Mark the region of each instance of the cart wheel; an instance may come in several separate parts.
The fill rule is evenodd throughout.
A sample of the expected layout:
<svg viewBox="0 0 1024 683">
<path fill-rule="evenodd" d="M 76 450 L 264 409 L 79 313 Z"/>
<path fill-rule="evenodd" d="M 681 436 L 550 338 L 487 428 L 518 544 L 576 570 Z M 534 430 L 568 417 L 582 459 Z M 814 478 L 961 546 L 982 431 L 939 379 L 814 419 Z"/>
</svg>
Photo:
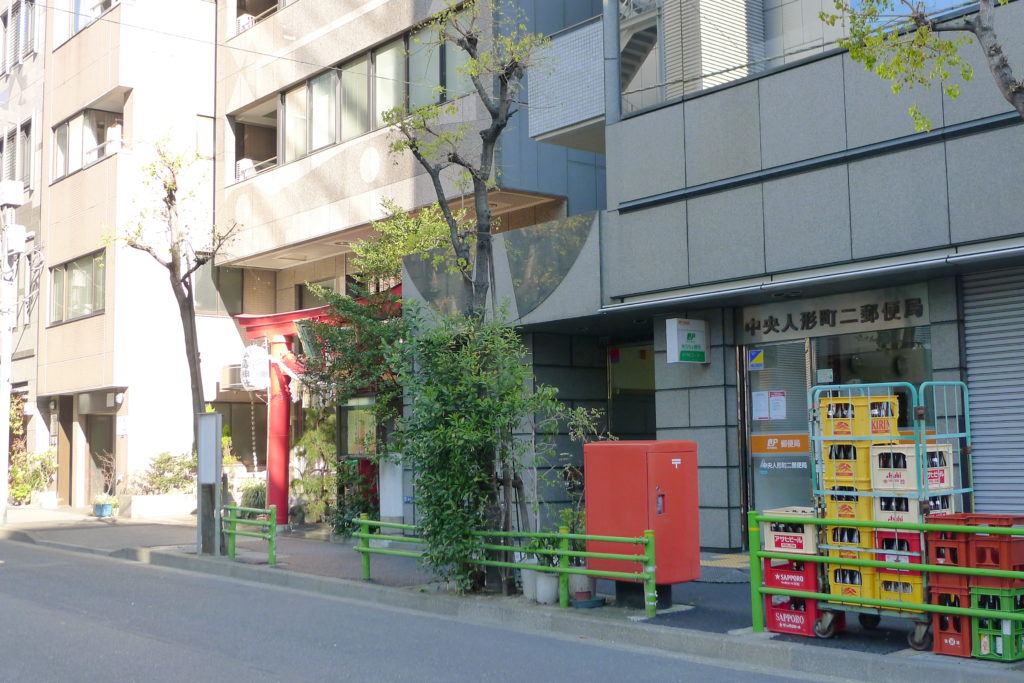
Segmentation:
<svg viewBox="0 0 1024 683">
<path fill-rule="evenodd" d="M 835 635 L 837 628 L 837 621 L 833 612 L 825 612 L 815 620 L 813 627 L 813 631 L 818 638 L 827 639 L 831 638 Z"/>
<path fill-rule="evenodd" d="M 911 648 L 915 650 L 922 651 L 931 649 L 933 641 L 933 636 L 927 623 L 919 623 L 914 626 L 913 630 L 908 633 L 908 643 Z"/>
<path fill-rule="evenodd" d="M 858 613 L 858 619 L 860 624 L 864 629 L 873 630 L 877 628 L 881 620 L 881 616 L 876 614 L 862 613 Z"/>
</svg>

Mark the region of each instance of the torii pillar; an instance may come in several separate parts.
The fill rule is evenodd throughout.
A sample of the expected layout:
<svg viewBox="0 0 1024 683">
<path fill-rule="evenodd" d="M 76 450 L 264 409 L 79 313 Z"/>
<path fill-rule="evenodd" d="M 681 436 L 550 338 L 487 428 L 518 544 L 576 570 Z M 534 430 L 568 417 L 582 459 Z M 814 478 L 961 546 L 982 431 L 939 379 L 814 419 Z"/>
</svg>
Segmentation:
<svg viewBox="0 0 1024 683">
<path fill-rule="evenodd" d="M 284 313 L 261 315 L 236 315 L 234 319 L 246 333 L 247 338 L 252 340 L 265 338 L 269 341 L 271 362 L 268 395 L 267 486 L 267 504 L 276 506 L 278 525 L 288 525 L 289 499 L 290 410 L 291 396 L 289 386 L 290 380 L 282 365 L 296 373 L 301 372 L 301 367 L 292 351 L 289 338 L 297 334 L 296 322 L 304 320 L 319 320 L 326 316 L 327 306 Z"/>
</svg>

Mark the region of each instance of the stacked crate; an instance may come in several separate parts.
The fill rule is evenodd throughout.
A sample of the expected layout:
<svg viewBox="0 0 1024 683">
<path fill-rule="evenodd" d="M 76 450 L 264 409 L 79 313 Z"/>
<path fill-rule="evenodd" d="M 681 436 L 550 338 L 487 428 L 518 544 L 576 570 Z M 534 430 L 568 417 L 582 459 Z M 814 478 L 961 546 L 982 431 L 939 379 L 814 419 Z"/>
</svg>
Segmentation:
<svg viewBox="0 0 1024 683">
<path fill-rule="evenodd" d="M 766 629 L 773 632 L 814 637 L 813 625 L 820 614 L 816 600 L 768 594 L 765 598 Z M 818 592 L 818 562 L 801 562 L 764 558 L 762 572 L 764 586 L 811 592 Z M 809 524 L 768 523 L 762 534 L 766 551 L 813 555 L 818 553 L 816 526 Z M 764 511 L 766 515 L 813 518 L 813 509 L 808 507 L 787 507 Z"/>
<path fill-rule="evenodd" d="M 957 498 L 953 494 L 953 455 L 951 445 L 930 443 L 924 445 L 923 463 L 918 463 L 918 452 L 914 444 L 875 445 L 871 449 L 871 475 L 873 491 L 883 494 L 873 498 L 873 516 L 876 521 L 915 523 L 924 522 L 918 491 L 927 492 L 927 508 L 932 516 L 953 514 Z M 881 569 L 879 573 L 879 599 L 924 603 L 926 599 L 923 576 L 920 571 Z M 920 532 L 877 531 L 877 547 L 885 552 L 884 561 L 920 563 L 925 550 Z"/>
<path fill-rule="evenodd" d="M 891 444 L 898 438 L 898 404 L 895 396 L 865 397 L 828 397 L 820 400 L 821 434 L 822 487 L 825 492 L 825 518 L 855 521 L 869 521 L 873 519 L 872 488 L 871 449 L 879 444 Z M 879 597 L 878 571 L 874 568 L 845 564 L 838 561 L 828 563 L 825 570 L 830 593 L 837 596 L 869 599 Z M 837 526 L 827 526 L 824 531 L 829 547 L 828 556 L 833 559 L 875 559 L 877 545 L 875 532 L 869 528 Z"/>
</svg>

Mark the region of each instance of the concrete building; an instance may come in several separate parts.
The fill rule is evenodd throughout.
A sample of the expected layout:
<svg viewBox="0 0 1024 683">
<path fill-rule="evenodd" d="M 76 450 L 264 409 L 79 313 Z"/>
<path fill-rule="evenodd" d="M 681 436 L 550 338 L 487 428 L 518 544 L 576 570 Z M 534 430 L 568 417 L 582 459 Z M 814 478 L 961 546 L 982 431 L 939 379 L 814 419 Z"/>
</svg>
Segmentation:
<svg viewBox="0 0 1024 683">
<path fill-rule="evenodd" d="M 204 155 L 208 180 L 196 184 L 190 212 L 199 224 L 208 224 L 212 202 L 212 153 L 214 5 L 203 0 L 185 0 L 171 4 L 154 0 L 44 3 L 20 0 L 5 4 L 5 169 L 9 176 L 24 180 L 26 200 L 16 219 L 34 232 L 32 268 L 23 269 L 14 385 L 27 393 L 31 451 L 55 449 L 58 459 L 57 489 L 61 503 L 86 506 L 92 496 L 120 481 L 119 491 L 159 453 L 185 454 L 191 450 L 190 398 L 180 324 L 165 272 L 150 257 L 115 240 L 156 198 L 145 184 L 145 165 L 155 159 L 155 145 L 163 141 L 174 151 Z M 220 317 L 200 320 L 201 333 L 211 344 L 207 360 L 216 360 L 217 348 L 242 345 L 226 311 Z M 111 455 L 114 468 L 104 475 L 105 454 Z M 209 377 L 210 397 L 216 393 L 216 376 Z"/>
<path fill-rule="evenodd" d="M 745 543 L 744 511 L 810 503 L 812 468 L 807 455 L 807 389 L 813 384 L 966 380 L 970 390 L 976 510 L 1021 512 L 1024 461 L 1019 451 L 1020 360 L 1015 348 L 1024 309 L 1022 198 L 1013 169 L 1024 148 L 1020 119 L 998 94 L 976 46 L 962 48 L 978 75 L 955 101 L 934 87 L 894 96 L 886 85 L 834 46 L 840 29 L 824 28 L 816 14 L 832 4 L 818 0 L 707 2 L 624 0 L 604 3 L 603 17 L 552 36 L 551 65 L 532 85 L 531 135 L 550 144 L 607 153 L 607 210 L 575 229 L 576 254 L 551 266 L 541 295 L 513 286 L 517 257 L 509 256 L 503 291 L 519 304 L 518 321 L 531 340 L 538 377 L 598 402 L 608 396 L 612 430 L 640 437 L 693 439 L 699 444 L 702 546 L 737 549 Z M 667 363 L 666 320 L 679 318 L 705 321 L 709 343 L 708 363 Z M 1024 64 L 1024 6 L 1013 3 L 996 11 L 1011 63 Z M 506 235 L 496 253 L 519 254 L 533 243 L 542 261 L 545 241 L 567 239 L 567 233 L 534 228 Z M 934 123 L 930 132 L 916 134 L 906 108 L 915 100 Z M 599 76 L 605 85 L 602 101 L 586 83 Z"/>
<path fill-rule="evenodd" d="M 264 320 L 246 319 L 246 326 L 285 321 L 283 314 L 320 305 L 306 285 L 314 283 L 345 292 L 351 242 L 368 234 L 370 221 L 384 217 L 382 200 L 389 199 L 410 210 L 436 201 L 430 180 L 411 156 L 390 156 L 388 132 L 381 113 L 408 100 L 418 105 L 439 98 L 438 85 L 458 104 L 460 122 L 481 121 L 485 114 L 477 97 L 461 97 L 467 90 L 457 50 L 434 48 L 422 25 L 448 5 L 440 0 L 383 0 L 324 3 L 313 0 L 229 0 L 218 2 L 215 192 L 218 221 L 236 221 L 243 230 L 226 258 L 219 260 L 220 273 L 240 273 L 244 313 L 267 316 Z M 603 208 L 604 191 L 603 155 L 540 144 L 529 138 L 525 114 L 516 116 L 503 136 L 492 202 L 504 229 L 510 230 Z M 550 34 L 600 13 L 600 3 L 595 0 L 520 1 L 531 30 Z M 382 515 L 387 519 L 412 518 L 412 505 L 405 503 L 410 477 L 399 468 L 384 465 L 381 474 Z M 453 177 L 446 179 L 446 190 L 452 199 L 462 194 Z M 344 412 L 341 429 L 360 420 L 357 410 Z M 282 355 L 290 342 L 283 334 L 276 347 Z M 283 495 L 271 482 L 271 498 Z"/>
</svg>

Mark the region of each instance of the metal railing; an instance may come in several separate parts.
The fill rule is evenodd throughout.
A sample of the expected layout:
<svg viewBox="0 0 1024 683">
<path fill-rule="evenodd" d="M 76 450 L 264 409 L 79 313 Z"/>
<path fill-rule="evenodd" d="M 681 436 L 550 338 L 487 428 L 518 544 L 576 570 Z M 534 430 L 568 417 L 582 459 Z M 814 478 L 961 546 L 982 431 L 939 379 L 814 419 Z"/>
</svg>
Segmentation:
<svg viewBox="0 0 1024 683">
<path fill-rule="evenodd" d="M 923 563 L 892 562 L 765 551 L 761 550 L 761 522 L 820 525 L 926 532 L 930 531 L 1011 536 L 1024 536 L 1024 527 L 975 526 L 935 523 L 903 523 L 866 520 L 849 520 L 763 515 L 751 510 L 748 514 L 748 536 L 750 551 L 752 622 L 754 632 L 764 632 L 765 618 L 763 595 L 778 595 L 906 612 L 910 610 L 995 619 L 1005 619 L 1024 622 L 1024 613 L 888 600 L 762 586 L 762 558 L 830 564 L 943 574 L 953 574 L 1024 580 L 1024 572 L 949 565 L 934 565 Z"/>
<path fill-rule="evenodd" d="M 478 565 L 530 570 L 559 574 L 559 604 L 563 609 L 570 606 L 568 582 L 570 574 L 637 581 L 644 584 L 645 613 L 649 617 L 655 617 L 657 605 L 654 531 L 646 530 L 642 537 L 618 537 L 568 533 L 568 527 L 561 527 L 558 533 L 542 532 L 520 532 L 476 531 L 472 535 L 482 541 L 493 538 L 502 538 L 518 540 L 555 539 L 559 544 L 558 549 L 534 549 L 526 550 L 522 547 L 481 542 L 480 550 L 525 553 L 550 556 L 557 559 L 553 566 L 485 559 L 471 561 Z M 363 580 L 371 580 L 371 554 L 419 558 L 423 555 L 419 552 L 370 547 L 370 541 L 383 539 L 403 543 L 423 543 L 422 539 L 410 536 L 383 536 L 369 531 L 370 527 L 394 529 L 409 532 L 418 530 L 414 525 L 376 521 L 364 514 L 353 520 L 361 529 L 352 535 L 361 541 L 354 549 L 361 554 Z M 643 546 L 643 554 L 628 554 L 576 551 L 570 549 L 570 541 L 592 541 L 618 543 Z M 569 566 L 570 558 L 620 560 L 638 563 L 641 571 L 623 572 Z"/>
<path fill-rule="evenodd" d="M 223 533 L 227 535 L 227 542 L 228 556 L 232 558 L 236 557 L 236 537 L 241 536 L 259 538 L 267 541 L 268 547 L 268 564 L 272 565 L 276 564 L 277 511 L 275 504 L 266 509 L 250 508 L 231 505 L 225 505 L 222 509 L 227 512 L 227 517 L 222 517 L 222 522 L 226 524 L 226 528 L 222 528 Z M 264 531 L 247 531 L 238 529 L 238 525 L 245 525 L 259 527 Z M 245 513 L 254 514 L 256 518 L 239 517 L 239 513 Z"/>
</svg>

